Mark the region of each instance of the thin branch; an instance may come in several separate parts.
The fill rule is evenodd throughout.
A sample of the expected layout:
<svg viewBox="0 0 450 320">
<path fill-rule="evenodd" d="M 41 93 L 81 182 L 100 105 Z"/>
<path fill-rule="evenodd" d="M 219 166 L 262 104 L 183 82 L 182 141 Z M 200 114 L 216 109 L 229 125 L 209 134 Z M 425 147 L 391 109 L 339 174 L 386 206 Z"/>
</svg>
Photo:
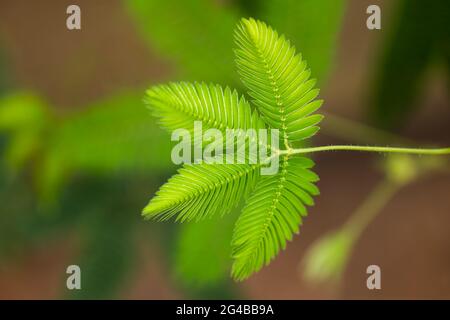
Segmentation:
<svg viewBox="0 0 450 320">
<path fill-rule="evenodd" d="M 445 155 L 450 154 L 450 148 L 438 148 L 434 149 L 418 148 L 412 148 L 390 147 L 367 146 L 349 145 L 332 145 L 328 146 L 324 146 L 304 148 L 292 149 L 284 150 L 280 151 L 280 154 L 301 154 L 317 152 L 328 151 L 335 151 L 339 150 L 344 151 L 363 151 L 368 152 L 391 153 L 418 154 L 419 155 Z"/>
</svg>

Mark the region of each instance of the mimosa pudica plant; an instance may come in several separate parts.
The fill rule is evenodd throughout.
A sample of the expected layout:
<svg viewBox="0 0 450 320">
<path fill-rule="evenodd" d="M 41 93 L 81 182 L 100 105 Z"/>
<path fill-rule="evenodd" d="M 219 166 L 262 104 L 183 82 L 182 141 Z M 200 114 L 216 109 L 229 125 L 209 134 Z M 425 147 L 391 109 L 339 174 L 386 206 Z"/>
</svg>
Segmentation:
<svg viewBox="0 0 450 320">
<path fill-rule="evenodd" d="M 231 242 L 233 263 L 231 273 L 235 280 L 244 280 L 270 262 L 297 232 L 307 212 L 306 207 L 314 204 L 313 197 L 319 195 L 319 190 L 315 184 L 320 178 L 311 170 L 315 163 L 304 154 L 333 150 L 340 150 L 438 155 L 450 154 L 450 148 L 430 149 L 345 145 L 336 145 L 312 147 L 297 147 L 317 133 L 323 116 L 316 113 L 323 101 L 317 98 L 319 93 L 306 62 L 285 37 L 264 23 L 251 18 L 241 20 L 235 31 L 236 55 L 237 68 L 243 83 L 247 88 L 251 101 L 229 88 L 213 84 L 180 82 L 156 86 L 147 91 L 146 102 L 163 127 L 170 131 L 185 127 L 193 133 L 195 121 L 201 121 L 204 128 L 215 128 L 224 133 L 228 129 L 279 129 L 281 147 L 275 150 L 275 156 L 279 157 L 280 167 L 276 174 L 263 176 L 258 172 L 263 164 L 218 164 L 204 163 L 186 164 L 160 188 L 156 195 L 143 210 L 144 218 L 164 220 L 174 217 L 180 222 L 223 216 L 245 201 L 243 208 L 236 222 Z"/>
</svg>

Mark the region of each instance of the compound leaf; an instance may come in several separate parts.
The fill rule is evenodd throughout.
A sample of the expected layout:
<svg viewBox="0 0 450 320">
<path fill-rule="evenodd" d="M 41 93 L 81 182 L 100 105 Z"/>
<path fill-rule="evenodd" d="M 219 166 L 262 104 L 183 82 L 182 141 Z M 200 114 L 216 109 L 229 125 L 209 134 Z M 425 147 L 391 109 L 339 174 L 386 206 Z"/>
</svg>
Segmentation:
<svg viewBox="0 0 450 320">
<path fill-rule="evenodd" d="M 322 104 L 322 100 L 315 100 L 320 91 L 314 88 L 316 80 L 310 78 L 310 71 L 307 67 L 306 61 L 302 59 L 301 55 L 295 53 L 295 49 L 286 39 L 264 23 L 253 19 L 243 19 L 236 30 L 235 35 L 235 40 L 238 48 L 235 52 L 237 57 L 236 63 L 243 82 L 249 90 L 249 94 L 266 122 L 272 127 L 279 129 L 281 138 L 285 141 L 291 141 L 309 138 L 319 130 L 318 123 L 322 120 L 322 115 L 312 115 Z"/>
<path fill-rule="evenodd" d="M 256 187 L 254 192 L 249 198 L 236 224 L 232 242 L 232 246 L 234 262 L 232 269 L 232 275 L 237 280 L 243 280 L 269 263 L 280 250 L 285 248 L 287 240 L 291 240 L 294 233 L 298 233 L 303 217 L 307 215 L 306 205 L 310 206 L 314 204 L 311 196 L 320 193 L 313 183 L 319 179 L 310 169 L 314 164 L 310 159 L 302 158 L 282 159 L 280 171 L 277 175 L 268 176 L 261 178 Z"/>
<path fill-rule="evenodd" d="M 186 129 L 193 133 L 194 125 L 194 121 L 202 121 L 202 127 L 219 129 L 223 132 L 228 128 L 238 128 L 242 129 L 264 127 L 264 124 L 256 112 L 252 112 L 251 107 L 244 97 L 240 97 L 236 91 L 226 87 L 225 89 L 218 85 L 202 83 L 193 83 L 182 82 L 156 86 L 147 91 L 146 102 L 156 117 L 160 119 L 160 124 L 170 131 L 182 128 Z"/>
<path fill-rule="evenodd" d="M 218 214 L 222 215 L 228 212 L 235 207 L 243 196 L 247 195 L 249 191 L 253 188 L 259 174 L 258 165 L 232 164 L 228 164 L 224 165 L 203 163 L 194 165 L 186 164 L 179 170 L 178 174 L 171 177 L 167 183 L 162 186 L 156 195 L 144 209 L 143 214 L 146 218 L 156 218 L 162 220 L 169 219 L 178 213 L 177 220 L 181 221 L 198 220 Z"/>
<path fill-rule="evenodd" d="M 308 138 L 317 133 L 322 116 L 313 113 L 321 106 L 322 100 L 316 100 L 320 90 L 314 88 L 316 80 L 310 80 L 310 72 L 306 67 L 306 63 L 285 38 L 260 21 L 243 19 L 236 32 L 235 37 L 238 47 L 236 51 L 238 69 L 261 116 L 256 111 L 252 111 L 250 104 L 235 91 L 215 85 L 180 83 L 156 87 L 147 91 L 147 102 L 164 127 L 170 130 L 184 128 L 193 133 L 195 121 L 201 121 L 205 127 L 218 129 L 222 132 L 229 128 L 244 129 L 270 128 L 280 130 L 285 146 L 289 149 L 289 142 Z M 306 157 L 291 158 L 288 152 L 283 154 L 278 172 L 269 176 L 259 176 L 260 164 L 217 164 L 205 163 L 186 165 L 160 189 L 144 210 L 144 217 L 164 220 L 176 216 L 178 221 L 198 220 L 216 215 L 222 215 L 230 211 L 252 191 L 236 223 L 232 239 L 232 255 L 233 259 L 232 276 L 237 280 L 245 279 L 271 261 L 299 229 L 302 219 L 307 213 L 306 207 L 314 204 L 312 197 L 320 192 L 313 183 L 319 179 L 310 169 L 315 164 Z M 268 142 L 273 152 L 273 142 Z"/>
</svg>

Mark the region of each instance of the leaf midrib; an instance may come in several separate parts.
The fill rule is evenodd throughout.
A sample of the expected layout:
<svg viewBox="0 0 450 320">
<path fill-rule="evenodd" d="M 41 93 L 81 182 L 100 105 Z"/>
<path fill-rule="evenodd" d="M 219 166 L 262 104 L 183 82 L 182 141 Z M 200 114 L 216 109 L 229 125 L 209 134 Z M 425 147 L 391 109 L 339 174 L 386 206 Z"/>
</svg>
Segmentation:
<svg viewBox="0 0 450 320">
<path fill-rule="evenodd" d="M 280 92 L 280 88 L 277 84 L 277 80 L 272 70 L 269 66 L 266 59 L 265 60 L 264 54 L 260 48 L 256 40 L 252 36 L 251 38 L 256 49 L 259 57 L 262 61 L 263 66 L 266 72 L 264 73 L 269 75 L 268 80 L 272 89 L 276 103 L 276 108 L 279 108 L 281 128 L 278 128 L 282 131 L 283 140 L 286 146 L 288 141 L 286 121 L 284 114 L 285 112 L 285 106 L 282 98 L 280 94 L 277 94 L 277 92 Z"/>
<path fill-rule="evenodd" d="M 201 194 L 206 194 L 204 193 L 210 192 L 216 189 L 220 188 L 224 185 L 230 183 L 230 181 L 225 179 L 225 180 L 218 182 L 220 183 L 215 183 L 211 186 L 207 188 L 207 190 L 202 189 L 201 192 L 197 193 L 192 193 L 188 195 L 181 199 L 179 199 L 166 206 L 167 207 L 171 207 L 180 203 L 192 200 L 192 199 L 197 197 Z M 233 175 L 231 179 L 234 181 L 244 176 L 248 176 L 249 173 L 259 168 L 261 166 L 258 162 L 258 164 L 242 164 L 250 167 L 249 169 L 245 171 L 245 174 L 241 175 Z"/>
<path fill-rule="evenodd" d="M 268 215 L 263 226 L 263 228 L 258 237 L 255 241 L 254 249 L 251 255 L 255 255 L 261 243 L 265 237 L 265 235 L 275 213 L 280 196 L 281 198 L 281 193 L 285 186 L 285 181 L 287 181 L 286 176 L 288 172 L 288 169 L 286 169 L 289 160 L 289 156 L 283 156 L 283 163 L 281 167 L 281 172 L 280 176 L 278 180 L 277 189 L 274 193 L 276 195 L 272 198 L 272 202 L 276 201 L 276 203 L 270 207 L 270 211 L 267 213 Z"/>
</svg>

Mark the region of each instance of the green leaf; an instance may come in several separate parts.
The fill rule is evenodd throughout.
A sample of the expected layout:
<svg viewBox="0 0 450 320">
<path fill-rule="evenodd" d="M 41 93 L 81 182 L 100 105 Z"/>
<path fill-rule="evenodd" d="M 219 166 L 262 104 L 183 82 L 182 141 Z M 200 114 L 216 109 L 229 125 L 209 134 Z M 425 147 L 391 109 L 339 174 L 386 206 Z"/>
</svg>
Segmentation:
<svg viewBox="0 0 450 320">
<path fill-rule="evenodd" d="M 219 214 L 223 215 L 235 207 L 243 195 L 251 189 L 258 174 L 257 170 L 260 166 L 250 165 L 219 165 L 203 164 L 201 165 L 186 165 L 159 190 L 156 197 L 152 199 L 143 212 L 145 217 L 150 218 L 168 219 L 179 212 L 177 219 L 182 221 L 194 219 L 198 220 L 208 216 Z M 237 92 L 227 88 L 223 89 L 217 85 L 201 83 L 192 84 L 183 82 L 154 87 L 148 91 L 146 101 L 150 108 L 160 120 L 161 125 L 169 130 L 184 128 L 194 133 L 194 121 L 201 121 L 204 128 L 215 128 L 223 132 L 230 128 L 239 129 L 250 129 L 265 128 L 264 124 L 256 112 L 252 112 L 250 105 L 245 99 L 238 96 Z"/>
<path fill-rule="evenodd" d="M 142 106 L 142 93 L 138 91 L 122 93 L 94 102 L 75 112 L 69 113 L 57 118 L 47 104 L 34 94 L 19 92 L 0 98 L 0 133 L 6 132 L 7 148 L 2 155 L 14 169 L 26 164 L 33 164 L 35 183 L 42 203 L 53 205 L 63 185 L 74 172 L 88 173 L 99 176 L 120 173 L 151 173 L 167 171 L 172 165 L 170 158 L 171 143 L 168 134 L 157 127 L 154 120 Z"/>
<path fill-rule="evenodd" d="M 205 164 L 190 165 L 186 164 L 177 174 L 170 178 L 168 182 L 162 186 L 156 195 L 144 209 L 142 214 L 147 218 L 156 218 L 161 220 L 165 220 L 170 218 L 177 214 L 177 220 L 181 221 L 198 220 L 216 215 L 222 215 L 229 212 L 238 204 L 242 197 L 246 196 L 253 187 L 259 174 L 259 166 L 254 165 L 210 164 Z"/>
<path fill-rule="evenodd" d="M 304 276 L 308 281 L 317 283 L 327 281 L 337 282 L 341 279 L 355 242 L 353 236 L 344 229 L 329 233 L 319 239 L 312 244 L 305 255 L 303 262 L 305 270 L 304 271 Z"/>
<path fill-rule="evenodd" d="M 181 225 L 175 258 L 175 271 L 183 283 L 191 288 L 211 288 L 223 283 L 228 276 L 231 266 L 231 249 L 230 244 L 234 226 L 238 212 L 235 210 L 221 219 L 210 219 L 196 223 L 188 223 Z"/>
<path fill-rule="evenodd" d="M 43 100 L 29 92 L 17 92 L 6 95 L 0 99 L 0 131 L 7 131 L 11 132 L 28 130 L 35 131 L 45 126 L 51 117 L 49 107 Z"/>
<path fill-rule="evenodd" d="M 74 290 L 68 293 L 69 298 L 84 299 L 109 299 L 115 297 L 126 280 L 131 267 L 134 256 L 132 238 L 132 224 L 128 217 L 123 216 L 122 212 L 114 212 L 114 209 L 104 210 L 98 211 L 93 210 L 86 218 L 87 220 L 82 229 L 83 249 L 77 263 L 80 266 L 82 279 L 81 284 L 81 290 Z"/>
<path fill-rule="evenodd" d="M 182 128 L 186 129 L 193 133 L 194 129 L 194 121 L 201 121 L 204 128 L 214 128 L 224 132 L 228 128 L 240 129 L 259 128 L 264 128 L 264 124 L 256 112 L 252 112 L 251 107 L 244 97 L 240 97 L 236 91 L 227 87 L 224 89 L 218 85 L 213 84 L 180 82 L 182 83 L 171 83 L 167 85 L 162 85 L 154 87 L 147 91 L 146 98 L 146 102 L 156 117 L 160 119 L 160 124 L 170 132 L 175 129 Z"/>
<path fill-rule="evenodd" d="M 70 164 L 71 169 L 98 174 L 108 174 L 112 172 L 126 172 L 141 173 L 167 170 L 171 166 L 170 157 L 171 146 L 169 136 L 155 125 L 155 121 L 142 106 L 142 94 L 136 92 L 120 93 L 110 98 L 97 101 L 87 106 L 83 110 L 71 114 L 62 119 L 62 123 L 48 140 L 48 146 L 53 153 L 57 153 L 65 164 Z"/>
<path fill-rule="evenodd" d="M 5 132 L 9 140 L 5 151 L 4 156 L 9 167 L 14 170 L 20 169 L 39 151 L 43 144 L 45 137 L 44 133 L 53 119 L 52 115 L 48 106 L 44 101 L 32 94 L 27 92 L 17 92 L 5 96 L 0 99 L 0 133 Z"/>
<path fill-rule="evenodd" d="M 237 79 L 233 74 L 233 57 L 229 49 L 232 45 L 232 38 L 229 32 L 234 26 L 239 16 L 234 7 L 230 10 L 229 5 L 207 0 L 185 1 L 161 0 L 126 0 L 125 4 L 143 37 L 148 44 L 152 51 L 156 51 L 174 65 L 177 72 L 177 78 L 181 77 L 188 80 L 202 79 L 206 81 L 225 81 L 229 83 L 236 83 Z M 220 59 L 217 54 L 221 52 Z"/>
<path fill-rule="evenodd" d="M 244 83 L 249 88 L 249 95 L 253 97 L 253 101 L 266 122 L 272 127 L 280 129 L 280 136 L 285 141 L 294 141 L 308 138 L 315 134 L 319 129 L 317 125 L 322 119 L 322 115 L 312 115 L 322 104 L 322 100 L 313 100 L 319 95 L 319 90 L 314 88 L 316 81 L 310 78 L 310 72 L 307 68 L 306 61 L 302 60 L 301 55 L 295 53 L 295 49 L 286 39 L 264 23 L 253 19 L 243 19 L 237 29 L 235 35 L 236 43 L 238 47 L 236 51 L 238 69 Z"/>
<path fill-rule="evenodd" d="M 399 129 L 406 123 L 405 119 L 413 113 L 417 106 L 416 99 L 424 90 L 427 71 L 435 58 L 445 59 L 448 54 L 448 43 L 449 35 L 447 26 L 448 22 L 448 1 L 435 1 L 427 2 L 419 0 L 404 0 L 397 3 L 396 13 L 390 25 L 389 32 L 383 44 L 381 54 L 375 70 L 377 71 L 372 91 L 370 114 L 372 120 L 380 127 L 392 130 Z"/>
<path fill-rule="evenodd" d="M 232 270 L 233 277 L 237 280 L 243 280 L 269 263 L 280 250 L 285 248 L 287 240 L 292 240 L 293 233 L 298 233 L 302 218 L 307 215 L 306 206 L 315 204 L 311 196 L 319 194 L 317 187 L 312 183 L 319 179 L 310 169 L 314 164 L 310 159 L 302 158 L 284 159 L 281 164 L 281 171 L 276 175 L 262 177 L 258 183 L 253 194 L 249 198 L 236 224 L 232 242 L 234 263 Z"/>
</svg>

